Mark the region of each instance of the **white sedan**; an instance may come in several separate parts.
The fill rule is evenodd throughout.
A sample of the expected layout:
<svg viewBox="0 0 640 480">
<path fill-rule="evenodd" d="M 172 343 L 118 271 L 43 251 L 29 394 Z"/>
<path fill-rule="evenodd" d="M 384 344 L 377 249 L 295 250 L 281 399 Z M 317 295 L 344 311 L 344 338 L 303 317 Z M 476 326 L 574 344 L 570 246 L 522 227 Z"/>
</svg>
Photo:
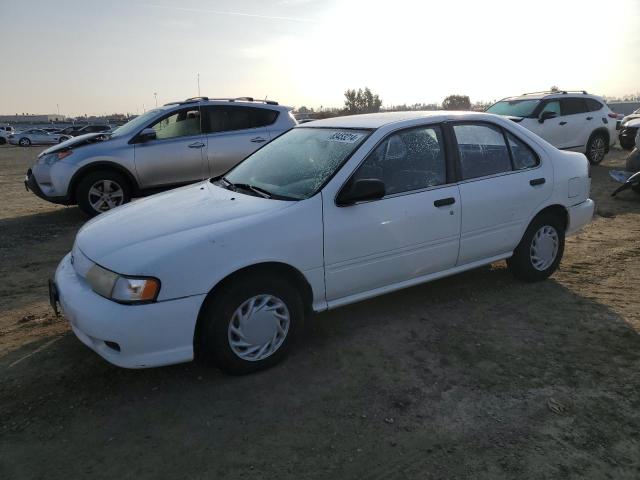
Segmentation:
<svg viewBox="0 0 640 480">
<path fill-rule="evenodd" d="M 514 275 L 525 281 L 543 281 L 557 269 L 563 254 L 565 235 L 576 232 L 590 221 L 594 211 L 587 158 L 581 153 L 563 152 L 512 121 L 491 114 L 439 112 L 395 112 L 326 119 L 296 127 L 254 153 L 223 176 L 161 194 L 115 209 L 88 222 L 79 232 L 72 251 L 61 262 L 50 285 L 51 302 L 62 309 L 79 339 L 114 365 L 133 368 L 167 365 L 202 357 L 211 359 L 227 372 L 244 373 L 271 366 L 286 355 L 310 311 L 320 312 L 505 259 Z"/>
<path fill-rule="evenodd" d="M 70 138 L 69 136 L 51 133 L 41 129 L 30 129 L 9 135 L 8 138 L 9 143 L 13 145 L 19 145 L 25 147 L 33 145 L 47 145 L 60 143 Z"/>
</svg>

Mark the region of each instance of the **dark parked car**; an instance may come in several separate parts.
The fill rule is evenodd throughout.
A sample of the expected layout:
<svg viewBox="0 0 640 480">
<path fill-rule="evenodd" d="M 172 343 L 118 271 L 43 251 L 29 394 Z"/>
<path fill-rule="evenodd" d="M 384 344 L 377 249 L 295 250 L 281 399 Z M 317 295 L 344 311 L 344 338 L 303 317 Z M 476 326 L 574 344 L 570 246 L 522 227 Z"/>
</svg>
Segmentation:
<svg viewBox="0 0 640 480">
<path fill-rule="evenodd" d="M 96 133 L 107 132 L 111 130 L 111 127 L 107 125 L 87 125 L 77 130 L 70 133 L 71 136 L 77 136 L 86 134 L 91 133 Z"/>
<path fill-rule="evenodd" d="M 635 146 L 635 139 L 639 129 L 640 129 L 640 118 L 635 118 L 630 115 L 628 121 L 626 116 L 623 122 L 619 134 L 619 140 L 620 144 L 624 149 L 628 150 L 632 150 Z"/>
</svg>

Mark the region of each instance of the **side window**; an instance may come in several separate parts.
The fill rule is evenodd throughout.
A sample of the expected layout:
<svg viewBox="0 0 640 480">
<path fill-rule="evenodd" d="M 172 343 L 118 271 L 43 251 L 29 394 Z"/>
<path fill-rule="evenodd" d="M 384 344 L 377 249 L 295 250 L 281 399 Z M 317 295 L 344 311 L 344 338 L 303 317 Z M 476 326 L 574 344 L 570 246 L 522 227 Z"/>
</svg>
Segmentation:
<svg viewBox="0 0 640 480">
<path fill-rule="evenodd" d="M 567 115 L 571 115 L 583 113 L 587 113 L 587 108 L 586 103 L 583 98 L 563 98 L 561 101 L 561 108 L 563 116 Z"/>
<path fill-rule="evenodd" d="M 500 128 L 485 124 L 459 124 L 453 126 L 458 146 L 462 179 L 464 180 L 511 171 L 512 167 L 509 153 L 504 136 Z"/>
<path fill-rule="evenodd" d="M 545 112 L 548 111 L 556 113 L 558 117 L 559 116 L 561 115 L 560 102 L 556 100 L 554 100 L 546 103 L 540 113 L 540 115 Z"/>
<path fill-rule="evenodd" d="M 151 126 L 156 132 L 156 139 L 165 139 L 196 135 L 200 134 L 200 111 L 196 108 L 190 109 L 180 110 L 163 119 Z"/>
<path fill-rule="evenodd" d="M 274 110 L 257 108 L 233 106 L 214 106 L 206 108 L 207 118 L 205 129 L 205 133 L 214 133 L 263 127 L 273 124 L 276 120 L 278 116 L 278 112 Z"/>
<path fill-rule="evenodd" d="M 532 168 L 539 164 L 539 160 L 537 156 L 530 147 L 509 133 L 506 133 L 508 139 L 509 145 L 513 160 L 513 165 L 515 170 L 519 170 L 523 169 Z"/>
<path fill-rule="evenodd" d="M 358 169 L 354 175 L 353 179 L 379 179 L 384 182 L 387 195 L 422 189 L 446 183 L 446 170 L 442 136 L 440 128 L 436 126 L 415 128 L 392 134 L 381 142 Z"/>
<path fill-rule="evenodd" d="M 593 111 L 597 111 L 604 107 L 603 106 L 600 102 L 596 100 L 591 98 L 586 98 L 588 99 L 585 99 L 587 106 L 588 111 L 592 112 Z"/>
</svg>

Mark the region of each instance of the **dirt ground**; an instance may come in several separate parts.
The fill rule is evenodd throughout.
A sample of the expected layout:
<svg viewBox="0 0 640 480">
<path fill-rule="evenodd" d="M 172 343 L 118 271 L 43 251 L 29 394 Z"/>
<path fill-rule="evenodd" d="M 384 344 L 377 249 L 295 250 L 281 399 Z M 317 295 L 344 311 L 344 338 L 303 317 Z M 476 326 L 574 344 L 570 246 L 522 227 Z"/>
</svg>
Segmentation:
<svg viewBox="0 0 640 480">
<path fill-rule="evenodd" d="M 77 208 L 50 205 L 24 190 L 22 176 L 40 149 L 2 146 L 0 158 L 0 479 L 79 478 L 179 478 L 184 479 L 259 478 L 584 479 L 640 479 L 640 270 L 640 196 L 628 191 L 613 199 L 608 195 L 615 186 L 606 171 L 623 165 L 623 152 L 611 153 L 602 165 L 593 168 L 593 196 L 598 206 L 596 219 L 581 233 L 568 239 L 561 269 L 548 281 L 531 285 L 515 281 L 501 263 L 319 315 L 309 321 L 305 337 L 285 363 L 261 374 L 237 378 L 194 364 L 134 371 L 111 366 L 75 339 L 63 318 L 54 318 L 47 304 L 46 282 L 85 219 Z"/>
</svg>

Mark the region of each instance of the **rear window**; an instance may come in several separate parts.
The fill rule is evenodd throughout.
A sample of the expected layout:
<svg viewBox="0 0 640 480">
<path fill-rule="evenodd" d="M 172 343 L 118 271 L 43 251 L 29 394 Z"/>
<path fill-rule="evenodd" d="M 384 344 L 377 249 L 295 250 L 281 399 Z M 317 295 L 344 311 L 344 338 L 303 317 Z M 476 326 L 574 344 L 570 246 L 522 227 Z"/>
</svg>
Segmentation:
<svg viewBox="0 0 640 480">
<path fill-rule="evenodd" d="M 561 101 L 561 105 L 562 115 L 571 115 L 584 113 L 588 111 L 585 99 L 581 98 L 562 98 Z"/>
<path fill-rule="evenodd" d="M 589 99 L 585 99 L 587 105 L 588 111 L 597 111 L 604 107 L 603 106 L 600 102 L 594 99 L 588 98 Z"/>
<path fill-rule="evenodd" d="M 205 133 L 214 133 L 265 127 L 272 124 L 276 121 L 279 112 L 274 110 L 258 108 L 233 106 L 213 106 L 211 107 L 206 107 Z"/>
<path fill-rule="evenodd" d="M 461 124 L 453 126 L 458 148 L 462 176 L 464 180 L 507 172 L 512 170 L 510 154 L 502 131 L 499 127 L 486 124 Z"/>
</svg>

